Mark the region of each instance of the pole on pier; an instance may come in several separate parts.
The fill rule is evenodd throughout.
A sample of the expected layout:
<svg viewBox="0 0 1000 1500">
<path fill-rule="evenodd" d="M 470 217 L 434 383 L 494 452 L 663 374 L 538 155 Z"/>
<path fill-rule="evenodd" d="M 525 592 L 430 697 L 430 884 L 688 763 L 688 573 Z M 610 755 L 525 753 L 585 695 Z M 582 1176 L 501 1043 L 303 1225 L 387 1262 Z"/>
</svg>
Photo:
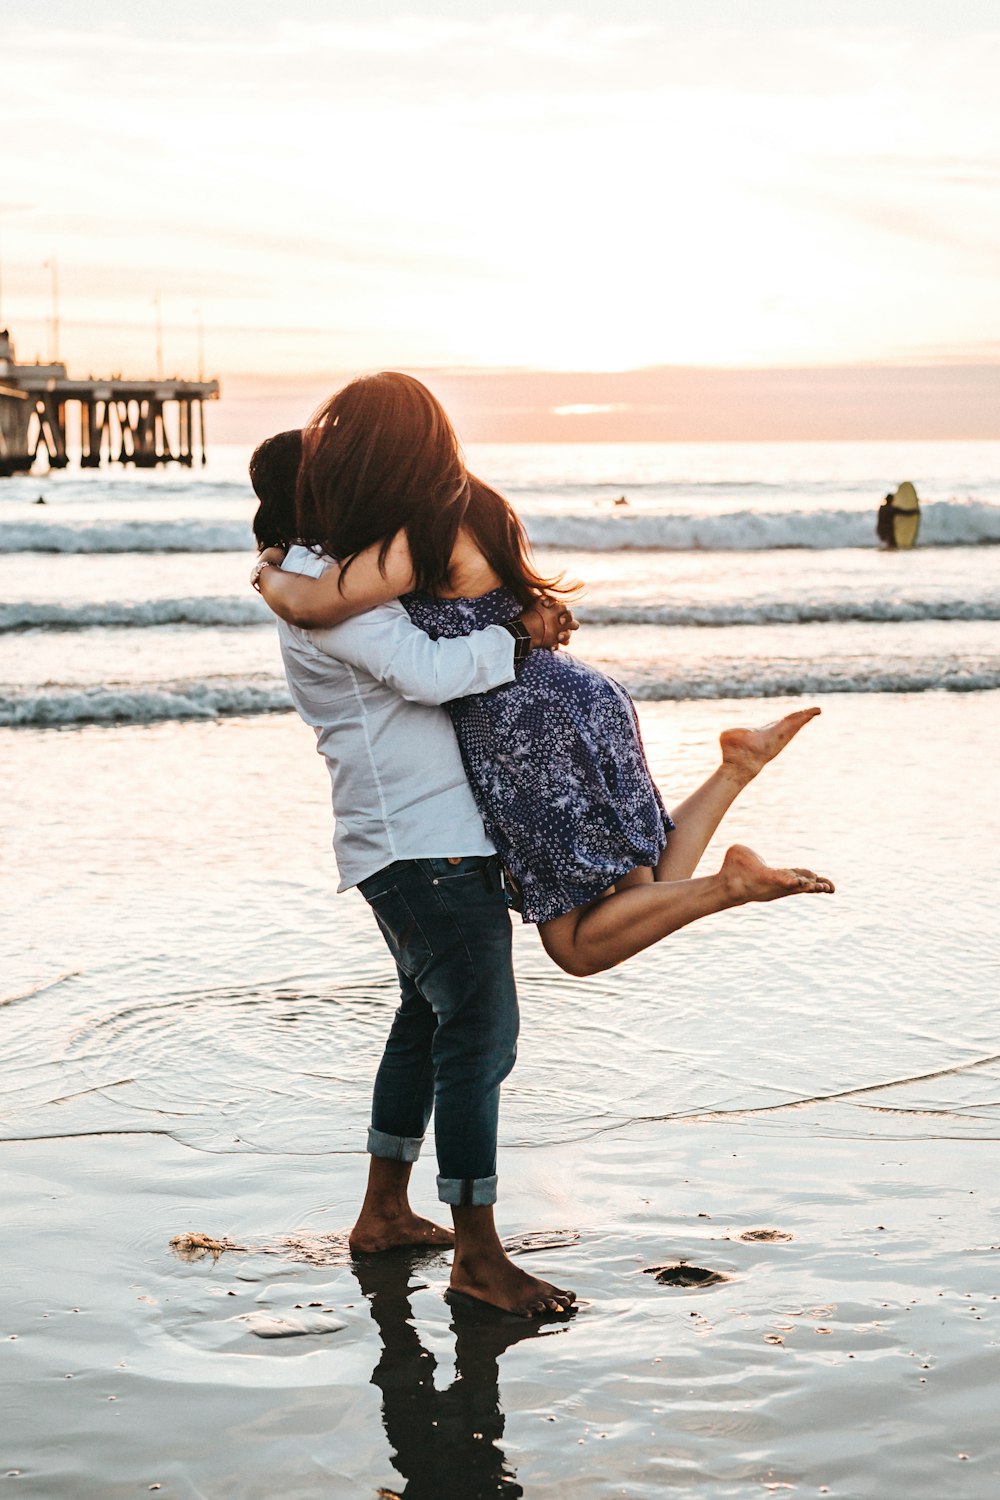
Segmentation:
<svg viewBox="0 0 1000 1500">
<path fill-rule="evenodd" d="M 57 263 L 54 254 L 49 260 L 43 263 L 43 267 L 51 270 L 51 361 L 56 365 L 59 361 L 59 327 Z"/>
<path fill-rule="evenodd" d="M 156 321 L 155 325 L 156 335 L 156 375 L 158 380 L 162 380 L 164 376 L 163 361 L 163 333 L 162 310 L 162 293 L 158 290 L 154 296 L 153 301 L 156 311 Z"/>
</svg>

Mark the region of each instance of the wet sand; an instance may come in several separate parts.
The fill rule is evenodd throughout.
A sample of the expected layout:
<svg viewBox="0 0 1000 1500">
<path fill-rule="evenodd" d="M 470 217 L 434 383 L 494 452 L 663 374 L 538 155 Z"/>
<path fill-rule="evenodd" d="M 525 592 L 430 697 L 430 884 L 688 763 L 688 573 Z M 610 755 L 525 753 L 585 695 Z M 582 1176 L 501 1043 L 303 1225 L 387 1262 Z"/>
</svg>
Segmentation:
<svg viewBox="0 0 1000 1500">
<path fill-rule="evenodd" d="M 648 1500 L 678 1491 L 705 1500 L 784 1492 L 862 1500 L 989 1500 L 1000 1491 L 997 1412 L 1000 1240 L 994 1172 L 1000 1049 L 996 1035 L 996 696 L 824 699 L 824 717 L 733 815 L 732 836 L 830 871 L 839 894 L 730 915 L 596 981 L 571 981 L 548 965 L 529 931 L 516 937 L 524 1022 L 521 1057 L 504 1099 L 500 1171 L 502 1232 L 525 1243 L 531 1267 L 575 1288 L 584 1305 L 569 1323 L 538 1327 L 457 1317 L 444 1301 L 446 1258 L 350 1263 L 344 1243 L 366 1171 L 362 1149 L 370 1080 L 393 1001 L 392 977 L 360 899 L 333 896 L 326 785 L 293 719 L 0 735 L 0 770 L 31 815 L 11 820 L 5 850 L 19 877 L 7 893 L 0 1080 L 0 1168 L 3 1172 L 0 1486 L 35 1500 L 266 1500 L 412 1499 Z M 719 724 L 766 719 L 784 705 L 642 705 L 648 752 L 662 784 L 677 793 L 703 772 Z M 431 1148 L 415 1172 L 415 1205 L 435 1215 Z M 248 1248 L 218 1253 L 170 1246 L 189 1232 Z"/>
<path fill-rule="evenodd" d="M 166 1139 L 95 1137 L 65 1145 L 29 1141 L 6 1147 L 9 1223 L 19 1229 L 6 1254 L 13 1310 L 6 1315 L 4 1468 L 12 1494 L 102 1500 L 145 1494 L 251 1500 L 405 1494 L 409 1500 L 473 1500 L 480 1496 L 652 1497 L 675 1491 L 715 1497 L 773 1493 L 985 1500 L 1000 1488 L 995 1395 L 1000 1311 L 990 1146 L 942 1141 L 903 1144 L 771 1135 L 764 1127 L 724 1123 L 635 1128 L 567 1147 L 520 1153 L 507 1165 L 505 1227 L 537 1233 L 531 1264 L 574 1286 L 584 1305 L 571 1322 L 538 1326 L 455 1315 L 444 1302 L 445 1257 L 379 1256 L 352 1267 L 342 1237 L 362 1180 L 363 1162 L 195 1154 Z M 171 1237 L 191 1228 L 271 1249 L 184 1257 L 168 1247 Z M 669 1264 L 722 1274 L 712 1285 L 670 1286 L 645 1271 Z M 416 1197 L 432 1213 L 431 1170 L 423 1169 Z"/>
</svg>

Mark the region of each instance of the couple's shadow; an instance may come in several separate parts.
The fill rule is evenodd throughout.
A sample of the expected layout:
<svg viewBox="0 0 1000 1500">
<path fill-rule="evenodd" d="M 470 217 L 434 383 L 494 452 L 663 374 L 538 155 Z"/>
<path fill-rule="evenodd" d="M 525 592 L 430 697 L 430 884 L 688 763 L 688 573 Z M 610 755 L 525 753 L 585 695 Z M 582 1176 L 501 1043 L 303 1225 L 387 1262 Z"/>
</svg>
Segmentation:
<svg viewBox="0 0 1000 1500">
<path fill-rule="evenodd" d="M 508 1319 L 452 1308 L 456 1369 L 455 1377 L 445 1390 L 435 1388 L 436 1358 L 420 1343 L 409 1298 L 419 1287 L 420 1260 L 405 1252 L 389 1252 L 376 1257 L 357 1257 L 351 1264 L 381 1338 L 382 1352 L 371 1379 L 382 1393 L 382 1419 L 402 1487 L 382 1489 L 384 1496 L 398 1494 L 401 1500 L 481 1500 L 498 1495 L 513 1500 L 524 1493 L 499 1444 L 505 1428 L 499 1393 L 499 1357 L 515 1343 L 557 1331 L 554 1325 Z"/>
</svg>

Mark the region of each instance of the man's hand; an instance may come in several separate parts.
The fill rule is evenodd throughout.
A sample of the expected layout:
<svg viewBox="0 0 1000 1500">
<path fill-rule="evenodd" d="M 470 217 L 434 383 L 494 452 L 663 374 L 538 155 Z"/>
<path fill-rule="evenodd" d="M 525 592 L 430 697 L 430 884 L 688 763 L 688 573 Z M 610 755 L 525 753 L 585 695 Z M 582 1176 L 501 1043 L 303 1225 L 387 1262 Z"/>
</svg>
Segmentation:
<svg viewBox="0 0 1000 1500">
<path fill-rule="evenodd" d="M 557 649 L 559 645 L 567 645 L 573 632 L 579 627 L 569 606 L 559 604 L 548 596 L 539 596 L 537 604 L 523 613 L 520 618 L 530 633 L 533 648 Z"/>
</svg>

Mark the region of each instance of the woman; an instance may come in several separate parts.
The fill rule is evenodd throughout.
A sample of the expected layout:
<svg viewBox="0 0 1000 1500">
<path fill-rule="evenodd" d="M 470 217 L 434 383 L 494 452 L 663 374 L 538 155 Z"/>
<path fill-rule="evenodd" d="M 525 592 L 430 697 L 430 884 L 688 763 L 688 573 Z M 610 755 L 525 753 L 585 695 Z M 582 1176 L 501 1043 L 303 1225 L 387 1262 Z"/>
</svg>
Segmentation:
<svg viewBox="0 0 1000 1500">
<path fill-rule="evenodd" d="M 570 974 L 589 975 L 610 968 L 695 920 L 729 907 L 796 894 L 833 892 L 832 882 L 804 868 L 771 868 L 744 846 L 731 847 L 716 875 L 691 878 L 709 840 L 738 793 L 820 709 L 808 708 L 761 729 L 728 731 L 721 736 L 722 760 L 717 770 L 670 817 L 648 772 L 634 709 L 622 686 L 567 653 L 534 652 L 519 665 L 515 684 L 449 705 L 469 780 L 486 828 L 519 891 L 525 921 L 535 921 L 549 957 Z M 540 595 L 566 592 L 558 581 L 542 578 L 529 561 L 524 531 L 506 500 L 466 471 L 451 423 L 430 391 L 410 376 L 389 372 L 354 380 L 328 400 L 305 429 L 297 498 L 297 531 L 302 541 L 341 561 L 318 580 L 280 572 L 280 553 L 262 553 L 254 580 L 274 613 L 303 629 L 327 627 L 396 597 L 432 636 L 454 636 L 513 619 Z"/>
</svg>

